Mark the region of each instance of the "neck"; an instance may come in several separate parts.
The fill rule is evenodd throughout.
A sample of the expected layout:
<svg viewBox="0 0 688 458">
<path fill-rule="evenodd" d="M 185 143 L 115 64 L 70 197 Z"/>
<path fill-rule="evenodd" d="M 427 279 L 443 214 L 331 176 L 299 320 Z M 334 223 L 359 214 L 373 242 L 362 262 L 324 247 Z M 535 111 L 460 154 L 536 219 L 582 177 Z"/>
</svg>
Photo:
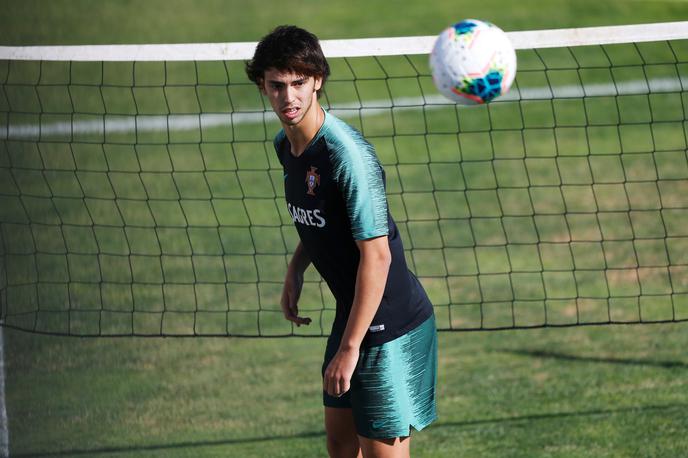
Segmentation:
<svg viewBox="0 0 688 458">
<path fill-rule="evenodd" d="M 320 129 L 324 121 L 325 114 L 317 101 L 314 101 L 307 114 L 297 125 L 283 125 L 285 133 L 291 145 L 292 155 L 299 157 L 305 150 Z"/>
</svg>

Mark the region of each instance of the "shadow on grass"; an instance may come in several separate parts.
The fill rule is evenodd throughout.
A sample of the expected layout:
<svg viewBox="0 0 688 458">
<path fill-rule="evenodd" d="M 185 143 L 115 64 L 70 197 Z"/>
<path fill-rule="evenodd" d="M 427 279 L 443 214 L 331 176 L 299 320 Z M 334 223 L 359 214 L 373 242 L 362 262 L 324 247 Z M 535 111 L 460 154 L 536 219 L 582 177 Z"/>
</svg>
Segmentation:
<svg viewBox="0 0 688 458">
<path fill-rule="evenodd" d="M 20 454 L 10 454 L 14 457 L 48 457 L 71 456 L 88 456 L 102 454 L 134 452 L 150 452 L 198 447 L 231 445 L 244 444 L 295 439 L 304 439 L 320 437 L 324 439 L 325 431 L 319 431 L 317 432 L 308 432 L 290 435 L 281 435 L 266 437 L 201 441 L 192 441 L 163 444 L 144 445 L 118 446 L 105 447 L 88 449 L 77 449 L 49 452 L 35 452 Z"/>
<path fill-rule="evenodd" d="M 280 435 L 268 437 L 261 437 L 207 441 L 191 441 L 166 444 L 131 446 L 118 446 L 87 449 L 77 449 L 49 452 L 35 452 L 19 454 L 12 454 L 13 457 L 47 457 L 96 455 L 114 453 L 125 453 L 148 452 L 199 447 L 234 445 L 297 439 L 324 438 L 325 431 L 315 431 L 289 435 Z M 453 427 L 454 428 L 468 427 L 493 424 L 503 424 L 534 421 L 620 414 L 670 410 L 687 408 L 688 404 L 674 404 L 672 405 L 657 405 L 637 406 L 615 409 L 603 409 L 582 411 L 547 413 L 499 418 L 492 418 L 451 422 L 439 422 L 433 425 L 432 429 Z"/>
<path fill-rule="evenodd" d="M 680 361 L 659 361 L 647 359 L 631 359 L 619 358 L 601 357 L 583 356 L 539 350 L 499 350 L 500 353 L 508 353 L 521 356 L 525 356 L 582 362 L 589 362 L 611 364 L 656 367 L 669 369 L 678 368 L 688 368 L 688 364 Z"/>
</svg>

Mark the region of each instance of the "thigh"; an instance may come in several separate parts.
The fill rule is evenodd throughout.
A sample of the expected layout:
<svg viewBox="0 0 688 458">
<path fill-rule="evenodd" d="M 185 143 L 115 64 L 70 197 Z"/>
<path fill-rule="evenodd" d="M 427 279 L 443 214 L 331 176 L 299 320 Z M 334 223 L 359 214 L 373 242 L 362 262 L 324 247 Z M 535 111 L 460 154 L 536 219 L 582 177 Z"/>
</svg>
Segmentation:
<svg viewBox="0 0 688 458">
<path fill-rule="evenodd" d="M 360 457 L 360 449 L 358 437 L 356 431 L 351 408 L 341 408 L 325 407 L 325 424 L 327 436 L 327 446 L 330 456 L 335 457 Z"/>
<path fill-rule="evenodd" d="M 361 436 L 358 437 L 364 458 L 374 457 L 375 458 L 410 458 L 410 444 L 411 436 L 385 439 L 372 439 Z"/>
</svg>

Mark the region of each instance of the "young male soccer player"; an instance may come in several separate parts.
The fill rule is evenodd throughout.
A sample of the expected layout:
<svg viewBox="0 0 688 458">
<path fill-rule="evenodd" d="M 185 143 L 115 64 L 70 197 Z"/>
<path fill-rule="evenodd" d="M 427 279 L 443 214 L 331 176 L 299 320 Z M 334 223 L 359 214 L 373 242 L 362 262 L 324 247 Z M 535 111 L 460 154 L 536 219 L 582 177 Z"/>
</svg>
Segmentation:
<svg viewBox="0 0 688 458">
<path fill-rule="evenodd" d="M 383 170 L 372 147 L 360 133 L 321 108 L 318 97 L 330 72 L 317 38 L 305 30 L 292 26 L 281 26 L 263 38 L 246 66 L 247 74 L 268 99 L 283 128 L 276 136 L 274 145 L 284 171 L 286 205 L 301 239 L 287 268 L 281 302 L 285 318 L 298 325 L 311 323 L 309 318 L 299 316 L 297 305 L 302 288 L 304 271 L 312 263 L 327 283 L 336 300 L 336 315 L 326 349 L 323 367 L 323 392 L 328 450 L 331 456 L 409 456 L 410 427 L 420 430 L 435 420 L 435 397 L 437 342 L 433 308 L 418 280 L 408 271 L 398 230 L 388 211 Z"/>
</svg>

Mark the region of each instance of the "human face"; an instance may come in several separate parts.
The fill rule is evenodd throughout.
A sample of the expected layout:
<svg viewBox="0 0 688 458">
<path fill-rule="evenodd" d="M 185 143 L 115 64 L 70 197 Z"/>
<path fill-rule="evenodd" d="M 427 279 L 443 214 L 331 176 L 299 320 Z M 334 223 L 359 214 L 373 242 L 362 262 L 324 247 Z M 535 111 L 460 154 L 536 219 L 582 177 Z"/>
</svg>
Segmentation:
<svg viewBox="0 0 688 458">
<path fill-rule="evenodd" d="M 305 122 L 314 121 L 316 117 L 316 110 L 311 110 L 314 100 L 317 107 L 317 92 L 323 83 L 320 78 L 299 75 L 289 72 L 285 72 L 274 69 L 268 69 L 265 73 L 261 88 L 263 92 L 268 98 L 274 111 L 284 126 L 298 126 Z"/>
</svg>

